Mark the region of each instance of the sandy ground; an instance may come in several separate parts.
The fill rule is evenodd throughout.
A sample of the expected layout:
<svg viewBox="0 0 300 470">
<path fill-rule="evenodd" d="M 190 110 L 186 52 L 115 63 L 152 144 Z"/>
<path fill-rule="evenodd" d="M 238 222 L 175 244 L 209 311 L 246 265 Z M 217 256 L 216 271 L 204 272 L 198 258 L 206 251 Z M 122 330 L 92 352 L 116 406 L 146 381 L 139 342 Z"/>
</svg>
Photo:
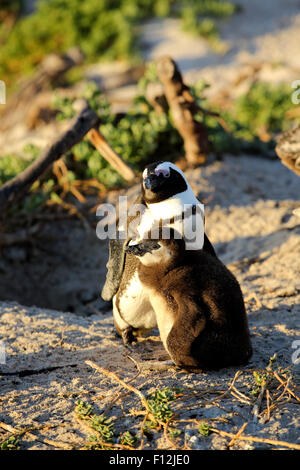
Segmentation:
<svg viewBox="0 0 300 470">
<path fill-rule="evenodd" d="M 235 433 L 248 421 L 244 435 L 283 441 L 299 445 L 299 404 L 286 390 L 268 419 L 264 413 L 256 423 L 252 413 L 256 398 L 250 393 L 254 386 L 253 369 L 265 368 L 271 356 L 277 354 L 276 367 L 288 367 L 292 375 L 290 389 L 299 395 L 299 364 L 293 364 L 299 345 L 300 284 L 300 219 L 293 215 L 293 210 L 300 205 L 300 179 L 279 162 L 248 156 L 228 157 L 186 174 L 196 193 L 206 202 L 206 230 L 220 257 L 238 278 L 245 298 L 254 351 L 251 361 L 236 377 L 237 369 L 231 368 L 200 374 L 189 374 L 173 369 L 161 371 L 146 369 L 148 361 L 165 356 L 157 331 L 139 342 L 129 352 L 115 335 L 111 312 L 98 296 L 104 281 L 108 243 L 97 240 L 94 227 L 88 233 L 78 220 L 45 221 L 37 236 L 29 244 L 3 248 L 0 260 L 0 340 L 6 351 L 6 363 L 0 366 L 0 421 L 12 426 L 32 426 L 36 428 L 31 435 L 27 433 L 21 438 L 21 449 L 44 449 L 81 446 L 91 433 L 76 420 L 74 410 L 76 399 L 84 400 L 94 405 L 96 412 L 112 417 L 117 435 L 129 429 L 139 435 L 143 417 L 143 407 L 138 397 L 122 388 L 105 374 L 98 373 L 84 362 L 90 360 L 140 389 L 144 395 L 165 387 L 183 387 L 182 396 L 173 403 L 177 421 L 174 425 L 183 431 L 174 446 L 201 449 L 226 449 L 230 440 L 214 432 L 209 437 L 199 436 L 196 422 L 182 420 L 204 419 L 219 430 Z M 300 9 L 298 0 L 275 0 L 260 1 L 240 0 L 245 12 L 221 24 L 221 37 L 228 45 L 228 52 L 222 56 L 212 53 L 205 41 L 181 34 L 178 22 L 172 19 L 150 22 L 144 25 L 145 59 L 153 59 L 166 52 L 178 62 L 188 82 L 203 77 L 211 84 L 212 95 L 230 85 L 240 71 L 251 63 L 262 62 L 258 78 L 288 83 L 299 78 Z M 145 449 L 173 448 L 162 432 L 153 430 L 144 442 Z M 235 440 L 232 449 L 253 449 L 288 448 L 283 445 L 271 445 L 261 442 Z M 24 142 L 23 130 L 18 127 L 15 134 L 0 141 L 1 147 L 12 150 L 15 143 L 21 148 Z M 98 65 L 86 71 L 88 76 L 110 79 L 110 74 Z M 279 382 L 270 383 L 270 397 L 275 398 L 282 388 L 276 391 Z M 44 137 L 40 129 L 25 137 L 31 141 Z M 238 393 L 232 390 L 223 395 L 234 378 Z M 9 435 L 0 426 L 0 442 Z M 128 190 L 131 199 L 139 188 L 135 187 Z M 264 397 L 260 411 L 266 410 L 267 402 Z M 116 92 L 128 96 L 125 86 Z M 110 201 L 114 201 L 119 194 L 110 194 Z M 45 130 L 45 140 L 49 142 L 49 131 Z M 38 430 L 39 425 L 49 426 Z"/>
<path fill-rule="evenodd" d="M 299 405 L 293 398 L 280 404 L 271 414 L 270 418 L 266 423 L 263 415 L 256 423 L 253 419 L 252 410 L 256 399 L 250 394 L 254 384 L 252 370 L 266 367 L 271 356 L 277 354 L 276 367 L 289 367 L 294 376 L 293 381 L 299 387 L 299 365 L 292 363 L 295 341 L 299 341 L 300 287 L 300 220 L 293 213 L 293 209 L 299 206 L 299 179 L 279 162 L 249 157 L 227 157 L 221 162 L 216 162 L 202 169 L 186 172 L 195 192 L 206 200 L 206 222 L 207 232 L 215 246 L 220 257 L 234 273 L 240 281 L 246 303 L 254 351 L 251 361 L 242 371 L 234 385 L 250 400 L 229 394 L 216 401 L 218 391 L 227 390 L 237 371 L 234 367 L 201 374 L 188 374 L 178 370 L 153 371 L 145 370 L 148 361 L 165 356 L 157 331 L 128 351 L 114 333 L 111 312 L 87 317 L 40 308 L 22 306 L 14 302 L 2 302 L 0 308 L 0 336 L 6 347 L 6 364 L 1 366 L 0 420 L 15 427 L 49 425 L 50 427 L 32 432 L 38 441 L 30 435 L 23 436 L 21 442 L 22 448 L 30 449 L 51 448 L 44 439 L 55 441 L 58 449 L 62 444 L 77 446 L 86 441 L 90 433 L 75 419 L 74 410 L 76 400 L 81 399 L 93 404 L 98 413 L 104 412 L 113 419 L 118 435 L 128 429 L 138 434 L 143 416 L 135 414 L 144 409 L 135 393 L 128 393 L 108 377 L 93 370 L 84 360 L 91 360 L 107 370 L 111 371 L 141 390 L 145 396 L 157 388 L 182 387 L 184 395 L 173 404 L 178 419 L 205 419 L 220 430 L 236 433 L 244 422 L 248 422 L 244 435 L 299 444 Z M 199 436 L 195 422 L 179 422 L 175 426 L 183 431 L 176 445 L 182 447 L 184 438 L 189 449 L 225 449 L 230 439 L 214 433 L 207 437 Z M 107 252 L 103 249 L 98 252 L 98 273 L 93 267 L 82 269 L 82 276 L 77 280 L 79 260 L 74 256 L 74 291 L 78 282 L 82 282 L 82 290 L 88 289 L 94 276 L 101 287 Z M 171 448 L 170 442 L 164 439 L 162 432 L 152 431 L 151 438 L 145 440 L 145 449 Z M 236 440 L 233 449 L 271 448 L 266 443 Z M 19 261 L 19 266 L 14 265 L 16 277 L 21 284 L 21 276 L 17 274 L 23 263 Z M 127 357 L 128 353 L 139 365 L 141 372 L 136 378 L 137 366 Z M 117 393 L 121 392 L 120 400 L 108 406 Z M 59 280 L 59 271 L 52 273 L 53 279 Z M 49 282 L 48 295 L 53 296 Z M 267 407 L 263 400 L 261 412 Z M 95 249 L 90 242 L 91 255 Z M 274 384 L 270 394 L 276 393 Z"/>
</svg>

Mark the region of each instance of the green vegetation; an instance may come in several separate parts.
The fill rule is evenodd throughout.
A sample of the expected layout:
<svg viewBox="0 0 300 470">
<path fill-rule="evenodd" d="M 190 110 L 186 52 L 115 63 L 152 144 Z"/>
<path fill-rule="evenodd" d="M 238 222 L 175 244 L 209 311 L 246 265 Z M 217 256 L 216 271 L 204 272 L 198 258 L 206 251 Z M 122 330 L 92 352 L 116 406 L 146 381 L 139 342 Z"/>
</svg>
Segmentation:
<svg viewBox="0 0 300 470">
<path fill-rule="evenodd" d="M 211 0 L 204 0 L 200 1 L 194 0 L 186 0 L 182 2 L 182 8 L 180 12 L 180 15 L 182 19 L 182 29 L 184 31 L 197 36 L 201 36 L 206 39 L 207 39 L 212 48 L 217 52 L 222 53 L 226 51 L 226 49 L 220 40 L 219 35 L 219 30 L 215 19 L 221 19 L 228 18 L 241 9 L 239 6 L 229 1 Z"/>
<path fill-rule="evenodd" d="M 124 445 L 132 447 L 136 447 L 138 444 L 138 438 L 134 435 L 128 431 L 125 431 L 120 437 L 120 442 L 123 446 Z"/>
<path fill-rule="evenodd" d="M 173 415 L 173 411 L 171 407 L 170 402 L 174 401 L 177 396 L 177 390 L 172 390 L 168 387 L 164 388 L 166 389 L 158 390 L 148 396 L 147 399 L 148 406 L 153 418 L 148 424 L 149 427 L 157 427 L 160 423 L 164 423 L 168 421 Z"/>
<path fill-rule="evenodd" d="M 280 132 L 287 129 L 289 125 L 288 119 L 286 119 L 285 114 L 291 107 L 291 88 L 289 84 L 279 85 L 274 85 L 262 82 L 257 82 L 252 84 L 250 91 L 237 99 L 233 116 L 247 131 L 243 136 L 249 137 L 261 130 L 271 133 Z"/>
<path fill-rule="evenodd" d="M 204 423 L 200 423 L 198 429 L 199 434 L 206 437 L 210 435 L 212 431 L 211 430 L 209 426 L 206 422 L 202 422 Z"/>
<path fill-rule="evenodd" d="M 1 443 L 0 444 L 0 450 L 20 450 L 19 443 L 19 439 L 13 436 L 10 437 Z"/>
<path fill-rule="evenodd" d="M 147 163 L 163 158 L 167 155 L 169 160 L 179 157 L 183 150 L 182 139 L 172 124 L 169 115 L 158 115 L 142 94 L 137 97 L 132 107 L 126 115 L 120 117 L 110 113 L 110 105 L 94 83 L 90 83 L 83 94 L 91 106 L 101 118 L 100 131 L 117 153 L 137 171 L 141 171 Z M 119 174 L 110 167 L 106 160 L 100 157 L 98 152 L 86 138 L 72 149 L 72 153 L 67 158 L 69 168 L 74 168 L 76 174 L 80 179 L 89 178 L 95 178 L 109 188 L 122 185 L 123 181 Z M 54 103 L 55 108 L 61 110 L 58 119 L 70 118 L 73 114 L 72 100 L 57 98 Z M 140 90 L 144 85 L 140 84 Z M 143 81 L 145 84 L 146 77 Z"/>
<path fill-rule="evenodd" d="M 141 435 L 128 430 L 123 432 L 117 437 L 116 431 L 111 418 L 106 418 L 103 414 L 97 415 L 94 411 L 93 406 L 83 401 L 76 401 L 75 414 L 78 419 L 84 422 L 90 429 L 96 433 L 88 437 L 86 448 L 94 450 L 103 450 L 111 448 L 118 442 L 123 446 L 134 448 L 138 446 Z M 149 417 L 144 424 L 143 429 L 143 433 L 147 435 L 150 429 L 160 429 L 173 415 L 173 411 L 169 403 L 173 401 L 178 397 L 179 389 L 171 389 L 167 387 L 166 388 L 156 390 L 147 397 L 147 403 L 149 407 Z M 172 427 L 169 431 L 169 435 L 174 438 L 180 435 L 181 431 Z"/>
<path fill-rule="evenodd" d="M 32 14 L 19 20 L 15 25 L 5 44 L 1 48 L 0 71 L 0 77 L 9 84 L 15 76 L 22 76 L 28 73 L 50 52 L 62 52 L 75 45 L 81 48 L 88 61 L 103 59 L 108 60 L 137 57 L 137 46 L 138 22 L 150 16 L 169 13 L 170 0 L 105 0 L 101 1 L 87 0 L 40 0 L 37 5 L 37 10 Z"/>
<path fill-rule="evenodd" d="M 139 50 L 139 24 L 147 18 L 174 15 L 182 18 L 183 29 L 217 42 L 218 32 L 214 19 L 228 17 L 238 10 L 232 2 L 225 2 L 217 0 L 185 0 L 181 1 L 169 0 L 104 0 L 100 1 L 84 0 L 41 0 L 37 4 L 37 10 L 32 14 L 26 17 L 19 17 L 10 32 L 1 45 L 0 76 L 9 86 L 14 82 L 16 77 L 22 77 L 31 72 L 44 57 L 51 52 L 63 52 L 73 46 L 79 46 L 85 55 L 87 61 L 126 59 L 136 60 L 140 57 Z M 0 13 L 19 12 L 22 1 L 18 0 L 11 2 L 4 0 L 0 0 Z"/>
<path fill-rule="evenodd" d="M 251 391 L 251 395 L 257 397 L 260 393 L 263 387 L 265 387 L 267 383 L 271 381 L 272 379 L 272 374 L 269 373 L 272 372 L 273 368 L 276 363 L 277 359 L 277 355 L 275 352 L 273 356 L 269 358 L 269 362 L 267 366 L 265 371 L 253 371 L 253 375 L 254 383 Z M 280 368 L 277 370 L 280 371 Z"/>
<path fill-rule="evenodd" d="M 116 115 L 111 113 L 110 104 L 93 81 L 87 85 L 82 95 L 101 118 L 100 131 L 109 143 L 122 158 L 138 172 L 142 171 L 145 166 L 153 161 L 167 159 L 173 162 L 184 154 L 183 141 L 174 125 L 170 112 L 158 115 L 145 98 L 146 84 L 157 80 L 154 64 L 150 63 L 138 86 L 138 95 L 127 115 Z M 196 118 L 205 124 L 211 145 L 211 151 L 217 154 L 229 153 L 234 154 L 244 153 L 267 154 L 274 150 L 275 143 L 273 135 L 291 125 L 285 113 L 290 107 L 290 89 L 286 86 L 278 86 L 257 82 L 252 85 L 249 92 L 237 99 L 232 105 L 231 109 L 221 112 L 229 131 L 224 129 L 216 117 L 205 115 L 199 112 Z M 77 182 L 88 180 L 104 185 L 107 189 L 121 187 L 124 183 L 121 177 L 98 152 L 86 137 L 78 144 L 63 159 L 64 174 L 58 174 L 54 167 L 32 186 L 29 196 L 24 200 L 21 210 L 24 214 L 36 211 L 47 202 L 60 203 L 71 192 L 76 197 L 78 187 L 74 189 Z M 0 158 L 0 185 L 4 183 L 26 168 L 39 155 L 39 149 L 29 144 L 25 149 L 27 155 L 26 159 L 17 155 L 7 155 Z M 73 100 L 56 96 L 52 106 L 58 111 L 57 120 L 74 117 Z M 192 86 L 191 92 L 200 106 L 220 113 L 220 109 L 212 109 L 209 103 L 203 97 L 203 92 L 208 85 L 201 81 Z"/>
<path fill-rule="evenodd" d="M 93 406 L 79 399 L 76 403 L 75 414 L 79 420 L 85 421 L 90 429 L 96 431 L 97 434 L 89 436 L 88 440 L 91 444 L 87 446 L 90 450 L 101 450 L 108 449 L 111 448 L 103 443 L 112 443 L 115 435 L 115 431 L 114 426 L 111 422 L 111 419 L 107 418 L 102 414 L 98 416 L 94 411 Z"/>
</svg>

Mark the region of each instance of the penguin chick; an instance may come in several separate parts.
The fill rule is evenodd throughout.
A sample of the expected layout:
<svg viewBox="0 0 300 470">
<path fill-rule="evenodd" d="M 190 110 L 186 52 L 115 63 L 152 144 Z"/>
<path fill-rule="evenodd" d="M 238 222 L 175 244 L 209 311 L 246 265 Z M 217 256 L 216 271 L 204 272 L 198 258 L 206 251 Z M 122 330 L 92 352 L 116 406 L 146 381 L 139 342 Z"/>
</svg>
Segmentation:
<svg viewBox="0 0 300 470">
<path fill-rule="evenodd" d="M 139 260 L 138 274 L 141 282 L 147 292 L 156 315 L 157 323 L 162 341 L 166 350 L 175 364 L 184 369 L 197 372 L 207 369 L 218 369 L 224 367 L 245 364 L 252 355 L 252 350 L 244 302 L 239 284 L 234 276 L 217 257 L 204 250 L 192 251 L 186 250 L 184 240 L 174 238 L 174 230 L 171 239 L 165 240 L 143 240 L 140 244 L 128 246 L 125 251 L 130 254 L 136 256 Z"/>
</svg>

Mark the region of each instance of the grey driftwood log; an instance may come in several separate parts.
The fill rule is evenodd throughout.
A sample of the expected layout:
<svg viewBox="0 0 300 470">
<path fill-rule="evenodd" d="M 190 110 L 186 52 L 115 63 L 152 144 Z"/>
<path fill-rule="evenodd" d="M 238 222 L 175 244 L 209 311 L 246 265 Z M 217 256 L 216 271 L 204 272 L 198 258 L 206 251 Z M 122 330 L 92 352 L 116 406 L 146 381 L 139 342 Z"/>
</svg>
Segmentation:
<svg viewBox="0 0 300 470">
<path fill-rule="evenodd" d="M 0 189 L 0 215 L 8 204 L 14 200 L 21 197 L 30 187 L 49 167 L 53 163 L 64 155 L 75 145 L 83 139 L 86 135 L 99 152 L 126 181 L 131 182 L 136 178 L 135 173 L 129 165 L 112 149 L 98 130 L 100 119 L 96 112 L 88 106 L 85 100 L 78 100 L 78 104 L 82 110 L 77 117 L 73 119 L 68 130 L 63 133 L 57 140 L 45 149 L 42 153 L 28 168 L 6 183 Z M 86 105 L 82 108 L 83 102 Z"/>
<path fill-rule="evenodd" d="M 24 121 L 30 113 L 36 99 L 40 99 L 40 96 L 50 88 L 50 85 L 54 84 L 69 70 L 73 67 L 82 63 L 83 59 L 83 55 L 78 48 L 72 48 L 65 55 L 51 54 L 44 59 L 34 76 L 27 79 L 20 84 L 20 88 L 15 94 L 11 96 L 1 115 L 0 124 L 0 131 L 4 132 L 11 128 L 19 122 Z"/>
<path fill-rule="evenodd" d="M 49 166 L 67 152 L 85 136 L 91 128 L 95 127 L 99 121 L 99 118 L 95 111 L 88 107 L 85 107 L 73 122 L 69 129 L 60 136 L 56 141 L 46 148 L 38 158 L 28 167 L 22 172 L 15 177 L 4 184 L 0 189 L 0 214 L 9 203 L 17 197 L 21 195 L 47 170 Z"/>
<path fill-rule="evenodd" d="M 194 116 L 198 109 L 194 99 L 191 94 L 188 86 L 184 84 L 182 76 L 177 65 L 169 56 L 158 59 L 156 63 L 157 67 L 157 73 L 160 80 L 164 86 L 164 93 L 167 99 L 169 107 L 171 111 L 174 123 L 184 140 L 185 156 L 188 163 L 193 166 L 205 163 L 209 147 L 208 136 L 204 125 L 200 122 L 195 120 Z"/>
</svg>

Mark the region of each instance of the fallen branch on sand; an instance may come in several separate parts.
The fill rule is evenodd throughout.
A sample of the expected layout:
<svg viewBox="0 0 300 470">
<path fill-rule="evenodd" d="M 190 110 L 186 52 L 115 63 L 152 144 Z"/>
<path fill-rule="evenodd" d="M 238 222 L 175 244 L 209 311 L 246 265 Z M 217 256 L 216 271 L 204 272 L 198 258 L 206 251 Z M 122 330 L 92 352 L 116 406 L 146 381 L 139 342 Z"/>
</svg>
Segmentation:
<svg viewBox="0 0 300 470">
<path fill-rule="evenodd" d="M 95 111 L 86 105 L 71 124 L 69 129 L 62 134 L 53 144 L 46 148 L 40 156 L 28 167 L 21 173 L 3 185 L 0 189 L 0 214 L 4 210 L 9 203 L 16 199 L 21 197 L 40 176 L 47 170 L 49 166 L 55 162 L 65 154 L 76 144 L 82 140 L 85 135 L 89 133 L 88 136 L 97 149 L 121 175 L 127 181 L 132 181 L 135 177 L 134 171 L 118 156 L 101 135 L 97 129 L 99 122 L 99 118 Z"/>
<path fill-rule="evenodd" d="M 99 121 L 97 114 L 90 107 L 85 107 L 77 117 L 68 130 L 61 135 L 53 144 L 46 148 L 40 156 L 28 167 L 21 173 L 3 185 L 0 189 L 0 214 L 10 201 L 21 196 L 47 169 L 50 165 L 60 158 L 64 154 L 70 150 L 73 146 L 81 140 L 92 127 L 96 126 Z"/>
<path fill-rule="evenodd" d="M 26 434 L 33 440 L 52 447 L 67 450 L 73 450 L 74 446 L 67 443 L 45 439 L 40 438 L 31 433 L 34 431 L 47 428 L 56 427 L 56 425 L 49 425 L 29 426 L 25 428 L 21 429 L 14 428 L 14 427 L 3 422 L 0 422 L 0 427 L 6 431 L 10 432 L 14 437 L 20 437 L 25 434 Z M 6 439 L 0 443 L 1 445 Z"/>
</svg>

